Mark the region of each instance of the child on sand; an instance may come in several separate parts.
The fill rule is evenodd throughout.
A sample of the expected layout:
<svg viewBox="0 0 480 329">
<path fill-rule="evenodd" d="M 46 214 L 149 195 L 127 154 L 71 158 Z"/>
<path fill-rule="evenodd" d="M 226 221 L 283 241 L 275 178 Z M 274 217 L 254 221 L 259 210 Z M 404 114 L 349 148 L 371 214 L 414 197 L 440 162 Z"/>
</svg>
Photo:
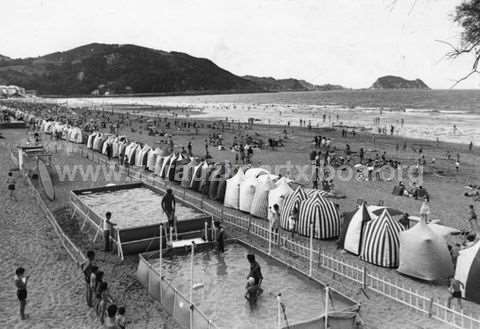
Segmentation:
<svg viewBox="0 0 480 329">
<path fill-rule="evenodd" d="M 255 280 L 253 277 L 249 277 L 247 280 L 246 291 L 245 297 L 250 303 L 251 304 L 255 304 L 260 293 L 259 287 L 258 286 L 255 282 Z"/>
<path fill-rule="evenodd" d="M 17 297 L 19 301 L 20 305 L 20 316 L 22 320 L 24 320 L 28 317 L 25 314 L 25 309 L 27 302 L 27 281 L 28 283 L 29 276 L 25 276 L 25 269 L 21 267 L 20 267 L 16 269 L 15 281 L 15 285 L 17 289 Z"/>
<path fill-rule="evenodd" d="M 16 201 L 17 200 L 14 194 L 15 188 L 16 183 L 14 178 L 12 172 L 9 172 L 8 175 L 7 182 L 6 180 L 7 187 L 9 191 L 9 198 Z"/>
</svg>

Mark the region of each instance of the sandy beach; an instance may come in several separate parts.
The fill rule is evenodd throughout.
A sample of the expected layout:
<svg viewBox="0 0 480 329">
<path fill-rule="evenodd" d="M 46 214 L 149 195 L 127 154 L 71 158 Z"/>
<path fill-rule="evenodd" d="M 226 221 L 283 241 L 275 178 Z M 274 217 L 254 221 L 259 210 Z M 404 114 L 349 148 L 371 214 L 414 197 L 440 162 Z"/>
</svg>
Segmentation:
<svg viewBox="0 0 480 329">
<path fill-rule="evenodd" d="M 274 150 L 256 150 L 252 160 L 255 165 L 279 165 L 288 160 L 295 164 L 308 164 L 308 155 L 312 148 L 311 141 L 315 135 L 328 136 L 339 150 L 348 142 L 354 151 L 362 147 L 367 150 L 367 157 L 374 157 L 375 153 L 387 152 L 387 157 L 395 159 L 405 164 L 414 165 L 419 154 L 412 150 L 421 146 L 426 157 L 436 157 L 435 165 L 427 165 L 425 169 L 424 185 L 431 194 L 432 218 L 439 218 L 441 222 L 459 228 L 465 228 L 466 209 L 472 200 L 463 196 L 464 185 L 468 183 L 479 184 L 474 179 L 476 171 L 475 164 L 479 156 L 477 148 L 470 152 L 465 146 L 460 145 L 410 139 L 406 150 L 396 150 L 395 145 L 405 140 L 394 136 L 377 136 L 374 142 L 370 134 L 358 134 L 354 137 L 342 137 L 339 131 L 328 129 L 288 128 L 288 138 L 285 142 L 285 146 Z M 442 328 L 442 324 L 431 320 L 397 303 L 375 294 L 369 294 L 368 298 L 361 293 L 355 285 L 330 274 L 320 274 L 320 279 L 362 303 L 361 314 L 368 328 Z M 366 200 L 371 204 L 375 204 L 382 199 L 386 205 L 406 211 L 413 215 L 417 215 L 421 202 L 412 198 L 394 196 L 390 193 L 397 181 L 351 181 L 345 182 L 335 179 L 336 190 L 346 195 L 345 199 L 335 200 L 343 211 L 353 209 L 358 198 Z M 87 235 L 79 232 L 78 223 L 70 218 L 70 211 L 64 208 L 68 201 L 67 194 L 70 189 L 103 185 L 109 182 L 101 177 L 97 182 L 83 181 L 78 177 L 74 182 L 57 182 L 56 190 L 59 197 L 53 202 L 48 202 L 50 208 L 57 214 L 57 218 L 64 229 L 84 251 L 93 247 L 98 251 L 102 246 L 92 244 Z M 133 309 L 144 307 L 145 303 L 151 303 L 142 288 L 136 284 L 131 276 L 115 276 L 119 268 L 133 275 L 136 264 L 136 257 L 127 257 L 125 263 L 120 264 L 118 259 L 107 257 L 111 259 L 103 265 L 109 269 L 116 286 L 120 291 L 127 285 L 129 294 L 133 293 L 141 296 L 140 301 L 133 305 Z M 204 140 L 211 134 L 213 121 L 198 120 L 203 126 L 196 135 L 194 129 L 183 129 L 158 127 L 173 135 L 176 151 L 180 151 L 190 140 L 195 155 L 204 156 Z M 435 298 L 445 299 L 448 295 L 447 287 L 443 285 L 434 285 L 401 276 L 395 271 L 366 264 L 368 270 L 381 274 L 390 280 L 403 282 L 404 285 L 429 293 Z M 225 145 L 231 145 L 234 136 L 251 135 L 264 139 L 282 137 L 284 127 L 277 126 L 255 125 L 250 129 L 238 129 L 236 124 L 222 132 Z M 130 125 L 121 127 L 118 133 L 153 146 L 165 147 L 166 138 L 159 136 L 148 136 L 144 128 L 149 124 L 146 117 L 132 117 Z M 44 143 L 49 144 L 52 151 L 57 150 L 53 162 L 59 165 L 70 165 L 77 164 L 86 166 L 92 163 L 78 154 L 68 152 L 64 142 L 49 141 L 50 136 L 44 135 Z M 351 255 L 339 253 L 333 241 L 315 241 L 316 247 L 337 253 L 346 260 L 354 264 L 365 265 L 359 259 Z M 143 316 L 134 311 L 134 321 L 153 323 L 152 318 L 163 322 L 165 315 L 158 311 L 152 304 L 148 304 L 152 313 Z M 235 163 L 235 154 L 227 150 L 220 150 L 210 147 L 209 151 L 214 160 L 229 160 Z M 462 167 L 460 172 L 456 173 L 452 160 L 448 160 L 445 155 L 447 150 L 459 153 L 462 159 Z M 7 140 L 18 141 L 26 137 L 24 132 L 16 131 L 5 133 Z M 474 314 L 480 311 L 479 306 L 471 303 L 466 303 L 465 312 Z M 104 120 L 102 112 L 88 114 L 99 122 Z M 112 123 L 119 118 L 119 114 L 107 114 Z M 79 300 L 82 300 L 82 286 L 79 282 L 78 287 Z M 241 236 L 255 244 L 262 243 L 250 237 Z M 278 251 L 278 257 L 289 257 Z M 233 236 L 241 232 L 229 231 Z"/>
</svg>

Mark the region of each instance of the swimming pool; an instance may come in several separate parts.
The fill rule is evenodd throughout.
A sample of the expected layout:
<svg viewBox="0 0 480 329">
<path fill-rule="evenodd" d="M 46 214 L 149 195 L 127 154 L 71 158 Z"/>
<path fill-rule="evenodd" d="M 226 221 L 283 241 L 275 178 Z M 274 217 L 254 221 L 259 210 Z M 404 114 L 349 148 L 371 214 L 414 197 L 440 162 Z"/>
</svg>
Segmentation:
<svg viewBox="0 0 480 329">
<path fill-rule="evenodd" d="M 97 187 L 71 191 L 71 202 L 75 212 L 80 215 L 98 231 L 102 230 L 102 224 L 107 210 L 112 213 L 112 222 L 116 224 L 118 235 L 114 235 L 115 239 L 120 242 L 124 254 L 139 253 L 159 249 L 160 224 L 166 224 L 167 218 L 161 207 L 161 203 L 164 192 L 153 186 L 140 182 L 136 183 Z M 177 219 L 178 235 L 185 235 L 195 233 L 191 238 L 203 236 L 206 221 L 211 226 L 211 218 L 196 208 L 187 205 L 177 199 L 175 215 Z"/>
<path fill-rule="evenodd" d="M 272 258 L 257 252 L 239 243 L 227 244 L 225 254 L 219 254 L 215 251 L 210 250 L 200 252 L 194 256 L 194 285 L 203 284 L 200 288 L 194 290 L 193 297 L 193 302 L 206 316 L 212 320 L 218 328 L 247 329 L 276 329 L 277 314 L 278 310 L 276 296 L 281 293 L 282 302 L 286 305 L 286 317 L 289 324 L 303 321 L 319 316 L 324 313 L 325 308 L 324 303 L 325 296 L 324 287 L 315 281 L 309 279 Z M 185 296 L 189 296 L 190 274 L 190 255 L 170 255 L 162 260 L 162 276 Z M 264 292 L 259 298 L 256 306 L 252 307 L 244 297 L 245 291 L 246 278 L 249 272 L 249 264 L 246 259 L 246 255 L 253 252 L 256 256 L 257 260 L 261 267 L 264 278 L 262 285 Z M 341 310 L 351 307 L 354 303 L 333 294 L 329 309 Z M 158 271 L 159 259 L 149 259 L 150 264 Z"/>
</svg>

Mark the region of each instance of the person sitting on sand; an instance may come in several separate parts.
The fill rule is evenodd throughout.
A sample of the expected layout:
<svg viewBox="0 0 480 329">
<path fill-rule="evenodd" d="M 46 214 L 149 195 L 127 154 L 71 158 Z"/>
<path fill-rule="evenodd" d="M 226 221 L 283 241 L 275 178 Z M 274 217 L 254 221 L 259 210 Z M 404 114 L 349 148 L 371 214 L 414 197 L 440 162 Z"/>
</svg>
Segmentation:
<svg viewBox="0 0 480 329">
<path fill-rule="evenodd" d="M 106 311 L 105 317 L 104 326 L 106 329 L 115 329 L 117 328 L 115 318 L 117 311 L 117 306 L 113 304 L 111 305 L 109 305 Z"/>
<path fill-rule="evenodd" d="M 125 307 L 120 307 L 119 306 L 118 311 L 115 317 L 115 323 L 118 329 L 125 329 L 126 327 L 127 322 L 125 316 Z"/>
</svg>

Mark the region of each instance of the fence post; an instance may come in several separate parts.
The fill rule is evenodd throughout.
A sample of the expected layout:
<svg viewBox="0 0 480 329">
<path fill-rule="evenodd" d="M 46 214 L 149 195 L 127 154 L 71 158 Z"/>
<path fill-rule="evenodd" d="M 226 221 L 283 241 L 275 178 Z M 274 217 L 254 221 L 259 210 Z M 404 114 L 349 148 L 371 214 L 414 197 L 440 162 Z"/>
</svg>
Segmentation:
<svg viewBox="0 0 480 329">
<path fill-rule="evenodd" d="M 251 228 L 251 216 L 249 216 L 248 219 L 248 224 L 247 233 L 250 234 Z"/>
<path fill-rule="evenodd" d="M 367 289 L 368 286 L 367 283 L 368 274 L 366 266 L 363 266 L 362 277 L 362 283 L 363 289 Z"/>
<path fill-rule="evenodd" d="M 434 299 L 432 296 L 429 301 L 428 310 L 428 317 L 430 318 L 432 317 L 433 307 Z"/>
<path fill-rule="evenodd" d="M 313 222 L 311 222 L 310 225 L 310 232 L 309 255 L 309 276 L 312 277 L 313 259 Z"/>
</svg>

